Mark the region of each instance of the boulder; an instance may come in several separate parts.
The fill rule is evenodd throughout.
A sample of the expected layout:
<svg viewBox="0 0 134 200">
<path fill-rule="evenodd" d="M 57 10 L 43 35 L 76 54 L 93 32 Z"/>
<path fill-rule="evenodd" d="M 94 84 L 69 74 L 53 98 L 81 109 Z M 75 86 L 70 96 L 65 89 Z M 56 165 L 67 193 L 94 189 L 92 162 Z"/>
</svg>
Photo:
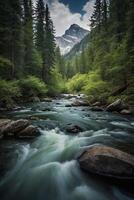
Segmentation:
<svg viewBox="0 0 134 200">
<path fill-rule="evenodd" d="M 29 121 L 27 120 L 22 119 L 15 121 L 11 121 L 1 128 L 1 132 L 5 135 L 3 136 L 7 136 L 11 134 L 15 134 L 21 131 L 26 128 L 26 127 L 30 125 Z"/>
<path fill-rule="evenodd" d="M 77 107 L 84 106 L 82 107 L 86 106 L 89 106 L 89 103 L 85 101 L 76 101 L 72 103 L 72 106 L 76 107 L 79 106 Z"/>
<path fill-rule="evenodd" d="M 119 99 L 117 100 L 111 104 L 107 106 L 106 111 L 112 112 L 116 111 L 119 112 L 123 109 L 124 109 L 125 106 L 124 105 L 121 99 Z"/>
<path fill-rule="evenodd" d="M 72 107 L 72 104 L 66 104 L 65 107 Z"/>
<path fill-rule="evenodd" d="M 0 119 L 0 139 L 3 138 L 4 135 L 2 130 L 3 130 L 4 127 L 8 125 L 9 122 L 10 124 L 11 120 L 7 119 Z"/>
<path fill-rule="evenodd" d="M 98 175 L 102 175 L 108 177 L 124 179 L 134 179 L 134 156 L 117 149 L 111 147 L 100 145 L 96 145 L 92 146 L 82 154 L 79 156 L 78 160 L 81 169 L 86 171 L 90 173 L 93 173 Z"/>
<path fill-rule="evenodd" d="M 131 115 L 132 113 L 132 111 L 131 110 L 123 109 L 120 113 L 123 115 Z"/>
<path fill-rule="evenodd" d="M 5 120 L 0 120 L 0 138 L 5 137 L 33 137 L 38 136 L 38 132 L 39 134 L 37 127 L 31 125 L 30 122 L 30 121 L 23 119 L 18 120 L 14 121 L 13 120 L 3 119 Z"/>
<path fill-rule="evenodd" d="M 33 138 L 37 136 L 38 134 L 39 136 L 39 132 L 38 128 L 32 125 L 30 125 L 23 130 L 22 131 L 17 133 L 16 136 L 18 138 Z"/>
<path fill-rule="evenodd" d="M 84 130 L 80 127 L 76 125 L 69 125 L 66 129 L 67 132 L 70 133 L 75 134 L 83 131 Z"/>
<path fill-rule="evenodd" d="M 53 101 L 53 99 L 51 98 L 43 98 L 42 101 L 44 102 L 48 102 L 48 103 Z"/>
</svg>

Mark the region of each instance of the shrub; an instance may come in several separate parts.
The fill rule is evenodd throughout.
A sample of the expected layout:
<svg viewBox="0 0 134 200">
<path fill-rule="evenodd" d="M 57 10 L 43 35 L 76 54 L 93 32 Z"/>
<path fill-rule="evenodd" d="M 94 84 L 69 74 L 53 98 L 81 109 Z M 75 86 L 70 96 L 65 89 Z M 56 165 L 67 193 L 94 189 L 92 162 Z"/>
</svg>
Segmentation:
<svg viewBox="0 0 134 200">
<path fill-rule="evenodd" d="M 51 71 L 51 79 L 48 87 L 49 89 L 49 95 L 50 95 L 54 96 L 64 92 L 67 90 L 66 87 L 65 82 L 62 76 L 62 75 L 56 67 Z"/>
<path fill-rule="evenodd" d="M 10 79 L 11 77 L 11 73 L 12 65 L 11 61 L 7 59 L 0 56 L 0 77 L 3 79 Z"/>
<path fill-rule="evenodd" d="M 87 75 L 85 74 L 77 74 L 69 80 L 67 84 L 68 91 L 71 92 L 78 92 L 82 91 L 83 86 L 85 86 L 87 78 Z"/>
<path fill-rule="evenodd" d="M 98 72 L 99 71 L 95 71 L 93 72 L 88 74 L 88 78 L 86 79 L 86 83 L 84 87 L 83 88 L 84 93 L 91 97 L 92 95 L 91 101 L 99 101 L 103 103 L 106 103 L 108 96 L 109 98 L 110 90 L 110 86 L 107 82 L 102 80 Z"/>
<path fill-rule="evenodd" d="M 45 83 L 38 78 L 34 76 L 29 76 L 25 78 L 20 80 L 19 83 L 20 90 L 22 94 L 23 97 L 31 97 L 35 96 L 42 97 L 46 95 L 47 91 L 47 87 Z"/>
<path fill-rule="evenodd" d="M 21 95 L 18 85 L 16 81 L 12 81 L 0 80 L 0 101 L 2 105 L 3 106 L 7 107 L 11 107 L 14 103 L 14 100 L 19 97 L 21 96 Z"/>
</svg>

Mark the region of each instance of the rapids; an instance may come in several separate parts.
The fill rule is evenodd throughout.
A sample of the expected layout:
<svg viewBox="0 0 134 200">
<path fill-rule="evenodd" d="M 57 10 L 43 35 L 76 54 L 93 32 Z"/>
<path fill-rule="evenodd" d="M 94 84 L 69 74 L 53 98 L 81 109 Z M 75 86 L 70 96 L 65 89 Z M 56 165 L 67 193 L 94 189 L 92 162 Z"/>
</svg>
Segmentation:
<svg viewBox="0 0 134 200">
<path fill-rule="evenodd" d="M 89 175 L 81 171 L 76 159 L 80 153 L 91 145 L 98 144 L 105 144 L 111 146 L 117 147 L 130 153 L 134 154 L 134 126 L 133 117 L 124 117 L 120 115 L 103 112 L 96 112 L 90 111 L 90 109 L 86 107 L 65 107 L 66 104 L 70 104 L 74 99 L 69 100 L 63 99 L 54 100 L 51 102 L 36 103 L 27 105 L 21 110 L 8 113 L 8 117 L 11 117 L 15 119 L 24 118 L 33 118 L 33 124 L 40 126 L 41 136 L 29 143 L 28 141 L 1 141 L 0 143 L 10 156 L 8 168 L 6 174 L 0 178 L 0 200 L 78 200 L 134 200 L 134 195 L 133 188 L 131 191 L 131 183 L 128 187 L 122 183 L 116 182 L 92 175 Z M 83 128 L 84 131 L 75 135 L 67 134 L 65 130 L 68 124 L 78 125 Z M 46 111 L 43 111 L 45 107 Z"/>
</svg>

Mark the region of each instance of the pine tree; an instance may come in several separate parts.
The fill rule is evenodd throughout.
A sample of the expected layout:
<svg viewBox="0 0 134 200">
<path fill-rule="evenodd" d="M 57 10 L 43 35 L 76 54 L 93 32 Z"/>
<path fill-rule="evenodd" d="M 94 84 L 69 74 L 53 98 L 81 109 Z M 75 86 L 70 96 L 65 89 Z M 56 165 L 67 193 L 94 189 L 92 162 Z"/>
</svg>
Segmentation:
<svg viewBox="0 0 134 200">
<path fill-rule="evenodd" d="M 107 29 L 108 15 L 108 4 L 107 0 L 103 0 L 102 3 L 102 24 L 104 27 L 106 31 Z"/>
<path fill-rule="evenodd" d="M 32 62 L 34 58 L 33 55 L 34 48 L 33 39 L 33 18 L 32 13 L 33 15 L 32 5 L 32 1 L 30 0 L 23 0 L 24 6 L 24 48 L 25 46 L 24 52 L 25 56 L 24 54 L 24 73 L 29 74 L 30 74 L 32 66 Z"/>
<path fill-rule="evenodd" d="M 44 42 L 45 46 L 44 51 L 43 61 L 42 78 L 44 81 L 45 82 L 48 84 L 50 79 L 51 69 L 53 68 L 55 60 L 55 40 L 53 23 L 51 19 L 49 10 L 48 5 L 46 5 L 45 16 L 45 38 Z"/>
<path fill-rule="evenodd" d="M 111 22 L 110 30 L 112 34 L 115 34 L 115 36 L 118 42 L 120 42 L 123 37 L 126 30 L 126 16 L 127 12 L 128 4 L 127 0 L 117 0 L 119 1 L 110 0 L 110 6 L 109 10 L 110 14 L 110 24 Z"/>
<path fill-rule="evenodd" d="M 99 32 L 100 31 L 101 21 L 102 14 L 101 5 L 101 0 L 96 0 L 94 8 L 93 16 L 92 14 L 91 18 L 90 22 L 91 20 L 91 27 L 92 29 L 96 27 L 98 27 Z"/>
<path fill-rule="evenodd" d="M 35 30 L 36 28 L 35 33 L 35 44 L 36 48 L 43 58 L 44 48 L 45 43 L 44 45 L 45 33 L 44 21 L 45 15 L 45 9 L 43 0 L 38 0 L 36 7 L 36 17 Z"/>
<path fill-rule="evenodd" d="M 64 59 L 62 55 L 61 54 L 60 49 L 58 46 L 55 51 L 55 62 L 60 73 L 64 76 L 65 74 L 64 63 L 65 65 L 64 60 Z"/>
<path fill-rule="evenodd" d="M 20 0 L 8 1 L 10 0 L 0 1 L 0 11 L 1 9 L 0 16 L 0 47 L 1 45 L 0 51 L 0 55 L 10 60 L 12 64 L 11 74 L 10 78 L 12 79 L 15 78 L 16 74 L 19 70 L 19 68 L 22 64 L 22 57 L 23 59 L 22 52 L 23 43 L 22 24 L 22 13 L 21 4 Z"/>
</svg>

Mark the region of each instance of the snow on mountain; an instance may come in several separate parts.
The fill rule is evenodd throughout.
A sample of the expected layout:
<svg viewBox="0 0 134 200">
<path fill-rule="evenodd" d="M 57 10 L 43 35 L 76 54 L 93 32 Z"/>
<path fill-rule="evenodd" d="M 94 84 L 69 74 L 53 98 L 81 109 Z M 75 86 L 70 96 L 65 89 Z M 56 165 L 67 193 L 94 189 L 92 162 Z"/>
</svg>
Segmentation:
<svg viewBox="0 0 134 200">
<path fill-rule="evenodd" d="M 73 24 L 73 26 L 72 24 L 68 30 L 67 29 L 64 35 L 60 37 L 56 37 L 56 42 L 58 47 L 59 45 L 61 52 L 62 55 L 68 54 L 66 53 L 70 52 L 71 49 L 85 37 L 89 32 L 89 31 L 82 28 L 78 25 L 77 24 Z"/>
</svg>

